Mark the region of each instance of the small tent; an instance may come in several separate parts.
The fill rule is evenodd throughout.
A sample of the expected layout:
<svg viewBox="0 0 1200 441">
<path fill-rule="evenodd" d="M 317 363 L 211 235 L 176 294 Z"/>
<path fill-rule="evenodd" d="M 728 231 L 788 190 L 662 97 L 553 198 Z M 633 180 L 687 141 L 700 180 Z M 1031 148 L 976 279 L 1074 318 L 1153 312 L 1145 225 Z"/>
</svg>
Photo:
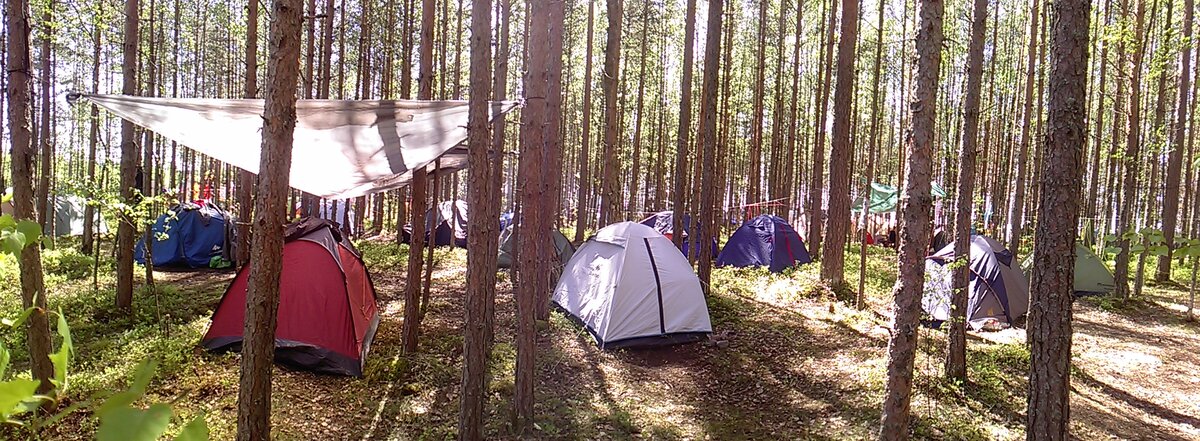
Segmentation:
<svg viewBox="0 0 1200 441">
<path fill-rule="evenodd" d="M 718 256 L 716 263 L 717 267 L 726 266 L 740 267 L 759 266 L 768 266 L 771 272 L 780 272 L 789 267 L 813 262 L 803 241 L 795 229 L 782 218 L 772 215 L 761 215 L 746 222 L 733 233 Z"/>
<path fill-rule="evenodd" d="M 684 256 L 676 250 L 671 242 L 652 228 L 632 222 L 621 222 L 601 229 L 578 249 L 567 264 L 552 296 L 552 302 L 589 330 L 601 348 L 648 346 L 679 343 L 698 340 L 711 333 L 711 324 L 704 296 L 698 278 Z"/>
<path fill-rule="evenodd" d="M 331 223 L 320 219 L 309 218 L 286 228 L 280 277 L 280 296 L 275 335 L 275 361 L 290 367 L 323 373 L 361 377 L 365 362 L 379 319 L 375 290 L 359 254 Z M 243 334 L 245 306 L 249 275 L 254 261 L 242 268 L 229 286 L 213 314 L 212 323 L 200 344 L 210 351 L 240 350 Z"/>
<path fill-rule="evenodd" d="M 673 239 L 674 219 L 674 215 L 673 211 L 662 211 L 653 214 L 641 220 L 639 223 L 652 228 L 669 239 Z M 682 235 L 684 239 L 680 249 L 683 254 L 690 257 L 689 250 L 691 241 L 687 240 L 690 236 L 690 232 L 694 228 L 691 224 L 692 217 L 685 213 L 682 217 Z M 719 251 L 715 237 L 711 245 L 714 257 Z"/>
<path fill-rule="evenodd" d="M 516 225 L 510 225 L 502 231 L 499 238 L 498 267 L 502 269 L 511 268 L 514 263 L 514 258 L 516 247 L 516 243 L 517 229 Z M 550 234 L 553 239 L 554 250 L 558 258 L 557 265 L 557 269 L 561 269 L 570 259 L 575 252 L 575 248 L 565 236 L 556 229 L 551 229 Z"/>
<path fill-rule="evenodd" d="M 438 204 L 436 208 L 432 208 L 427 211 L 425 216 L 426 228 L 426 245 L 441 246 L 456 246 L 464 248 L 467 246 L 468 205 L 465 201 L 456 200 L 454 201 L 444 201 Z M 410 243 L 413 230 L 412 225 L 406 225 L 402 233 L 401 243 Z M 432 240 L 429 236 L 429 231 L 433 231 Z"/>
<path fill-rule="evenodd" d="M 176 205 L 158 218 L 152 228 L 152 258 L 154 266 L 184 268 L 223 267 L 231 260 L 233 241 L 233 219 L 231 215 L 211 202 L 199 201 L 195 203 L 184 203 Z M 141 264 L 145 264 L 145 238 L 142 237 L 135 248 L 135 260 Z"/>
<path fill-rule="evenodd" d="M 54 226 L 54 234 L 58 237 L 83 235 L 84 226 L 87 221 L 85 217 L 86 200 L 77 196 L 55 196 L 53 200 Z M 108 232 L 107 225 L 101 216 L 98 222 L 94 225 L 96 234 L 104 234 Z M 99 216 L 99 210 L 94 210 L 97 216 Z"/>
<path fill-rule="evenodd" d="M 1027 282 L 1014 260 L 1014 255 L 996 240 L 981 235 L 971 235 L 970 249 L 968 306 L 966 311 L 968 326 L 977 330 L 982 328 L 989 320 L 1011 325 L 1014 319 L 1023 315 L 1028 311 L 1029 291 Z M 935 322 L 947 321 L 950 317 L 953 272 L 949 264 L 955 260 L 954 247 L 951 243 L 926 259 L 926 278 L 922 306 Z"/>
<path fill-rule="evenodd" d="M 1110 293 L 1116 288 L 1113 274 L 1100 259 L 1096 254 L 1091 251 L 1082 241 L 1077 241 L 1076 248 L 1076 258 L 1074 268 L 1074 292 L 1076 296 L 1099 295 Z M 1033 256 L 1029 255 L 1021 265 L 1026 274 L 1031 276 L 1033 264 Z"/>
</svg>

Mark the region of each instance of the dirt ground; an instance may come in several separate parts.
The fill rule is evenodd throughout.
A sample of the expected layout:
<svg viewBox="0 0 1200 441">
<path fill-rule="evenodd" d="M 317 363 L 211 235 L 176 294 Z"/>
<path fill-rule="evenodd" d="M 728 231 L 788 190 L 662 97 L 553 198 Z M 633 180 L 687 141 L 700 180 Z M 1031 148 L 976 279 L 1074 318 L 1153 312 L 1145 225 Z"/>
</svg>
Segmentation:
<svg viewBox="0 0 1200 441">
<path fill-rule="evenodd" d="M 716 341 L 654 350 L 600 351 L 588 334 L 556 313 L 539 338 L 537 421 L 539 439 L 864 439 L 877 429 L 886 353 L 887 313 L 884 298 L 871 298 L 869 312 L 859 312 L 826 298 L 799 296 L 766 286 L 754 295 L 738 292 L 717 292 L 709 299 Z M 275 430 L 280 439 L 350 439 L 373 440 L 443 439 L 453 437 L 457 423 L 464 271 L 461 250 L 455 250 L 434 274 L 432 301 L 423 326 L 420 355 L 400 355 L 403 276 L 399 270 L 371 267 L 383 314 L 364 378 L 354 380 L 276 369 L 273 404 Z M 1200 440 L 1200 327 L 1182 321 L 1184 293 L 1177 289 L 1150 289 L 1146 300 L 1114 306 L 1094 298 L 1076 301 L 1072 408 L 1073 434 L 1079 439 Z M 913 406 L 915 437 L 929 439 L 1023 439 L 1026 352 L 1022 352 L 1023 330 L 1013 329 L 971 337 L 971 383 L 948 387 L 939 378 L 942 342 L 939 331 L 923 331 Z M 160 394 L 207 415 L 216 440 L 231 438 L 236 416 L 237 355 L 213 356 L 196 351 L 192 371 L 179 373 Z M 489 389 L 489 439 L 509 438 L 514 312 L 510 286 L 503 275 L 497 299 L 498 328 Z M 213 275 L 202 283 L 221 284 L 233 275 Z M 200 282 L 168 274 L 163 278 L 190 285 Z"/>
</svg>

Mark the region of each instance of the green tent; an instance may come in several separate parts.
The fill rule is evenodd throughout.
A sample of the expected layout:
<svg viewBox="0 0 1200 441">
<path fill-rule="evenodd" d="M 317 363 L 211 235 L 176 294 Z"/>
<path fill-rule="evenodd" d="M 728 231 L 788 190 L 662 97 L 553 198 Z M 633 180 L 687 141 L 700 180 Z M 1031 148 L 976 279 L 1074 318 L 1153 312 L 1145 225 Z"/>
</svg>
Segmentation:
<svg viewBox="0 0 1200 441">
<path fill-rule="evenodd" d="M 513 258 L 516 245 L 515 236 L 515 224 L 509 226 L 503 230 L 499 238 L 498 267 L 502 269 L 513 267 Z M 555 251 L 559 258 L 558 267 L 561 269 L 570 259 L 574 253 L 575 248 L 565 236 L 559 231 L 552 229 L 551 234 L 554 240 Z"/>
<path fill-rule="evenodd" d="M 1074 290 L 1076 295 L 1098 295 L 1110 293 L 1116 288 L 1113 275 L 1100 258 L 1081 242 L 1077 242 L 1074 281 Z M 1022 267 L 1026 274 L 1030 275 L 1033 263 L 1032 254 L 1024 260 Z"/>
<path fill-rule="evenodd" d="M 899 190 L 893 186 L 876 182 L 871 184 L 871 188 L 870 197 L 867 203 L 867 207 L 870 213 L 884 213 L 896 211 L 895 210 L 899 200 Z M 945 198 L 947 194 L 944 188 L 935 182 L 932 185 L 932 193 L 935 198 Z M 857 212 L 861 212 L 863 205 L 863 201 L 860 196 L 852 206 L 852 211 Z"/>
</svg>

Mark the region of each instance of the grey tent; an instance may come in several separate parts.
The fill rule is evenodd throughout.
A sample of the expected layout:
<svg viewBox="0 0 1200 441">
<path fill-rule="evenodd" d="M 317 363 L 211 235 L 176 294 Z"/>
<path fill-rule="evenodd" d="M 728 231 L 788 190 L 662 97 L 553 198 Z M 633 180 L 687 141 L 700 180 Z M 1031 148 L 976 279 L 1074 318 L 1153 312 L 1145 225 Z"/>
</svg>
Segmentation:
<svg viewBox="0 0 1200 441">
<path fill-rule="evenodd" d="M 1113 274 L 1100 259 L 1097 255 L 1092 252 L 1082 241 L 1077 241 L 1076 250 L 1076 258 L 1074 268 L 1074 292 L 1076 296 L 1099 295 L 1110 293 L 1116 288 Z M 1022 269 L 1030 276 L 1033 264 L 1033 257 L 1031 254 L 1022 264 Z"/>
<path fill-rule="evenodd" d="M 513 224 L 504 229 L 501 233 L 499 238 L 498 267 L 502 269 L 513 267 L 514 252 L 516 247 L 516 226 Z M 555 229 L 551 229 L 550 234 L 553 238 L 556 255 L 558 256 L 558 268 L 565 266 L 574 253 L 575 248 L 570 242 L 562 233 Z"/>
<path fill-rule="evenodd" d="M 52 201 L 54 205 L 54 234 L 59 237 L 68 236 L 77 236 L 82 235 L 86 221 L 84 214 L 87 201 L 77 196 L 55 196 Z M 103 234 L 108 232 L 107 226 L 101 216 L 99 222 L 94 226 L 96 233 Z M 99 217 L 99 210 L 95 210 L 98 217 Z"/>
<path fill-rule="evenodd" d="M 996 240 L 980 235 L 971 235 L 969 267 L 969 287 L 968 306 L 966 311 L 968 325 L 975 330 L 982 329 L 987 322 L 996 321 L 1010 326 L 1014 320 L 1028 312 L 1029 292 L 1027 281 L 1018 267 L 1013 254 Z M 926 279 L 922 304 L 924 310 L 936 323 L 950 319 L 952 284 L 952 272 L 950 264 L 955 261 L 954 246 L 950 244 L 926 259 Z"/>
</svg>

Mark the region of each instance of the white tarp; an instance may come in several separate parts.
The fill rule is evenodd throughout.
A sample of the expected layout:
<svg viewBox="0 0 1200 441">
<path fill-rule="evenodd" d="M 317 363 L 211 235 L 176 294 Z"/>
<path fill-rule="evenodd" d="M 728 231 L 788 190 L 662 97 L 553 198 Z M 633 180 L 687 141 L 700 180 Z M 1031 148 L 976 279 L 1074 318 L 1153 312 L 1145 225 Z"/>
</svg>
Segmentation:
<svg viewBox="0 0 1200 441">
<path fill-rule="evenodd" d="M 637 346 L 633 341 L 657 337 L 667 341 L 671 335 L 711 333 L 711 323 L 699 280 L 684 256 L 667 238 L 650 227 L 632 222 L 622 222 L 603 228 L 577 250 L 566 266 L 552 297 L 553 302 L 581 321 L 594 336 L 601 347 L 618 347 L 625 341 Z"/>
<path fill-rule="evenodd" d="M 463 168 L 466 164 L 465 150 L 457 146 L 465 140 L 468 108 L 466 101 L 422 101 L 400 100 L 360 101 L 326 100 L 298 100 L 290 185 L 299 190 L 329 199 L 343 199 L 405 186 L 411 181 L 411 170 L 426 167 L 432 171 L 435 159 L 442 158 L 439 165 L 443 169 Z M 71 97 L 89 101 L 127 120 L 211 157 L 253 173 L 259 173 L 263 100 L 247 99 L 154 98 L 132 96 L 83 94 Z M 492 102 L 489 118 L 494 120 L 519 105 L 516 101 Z"/>
</svg>

